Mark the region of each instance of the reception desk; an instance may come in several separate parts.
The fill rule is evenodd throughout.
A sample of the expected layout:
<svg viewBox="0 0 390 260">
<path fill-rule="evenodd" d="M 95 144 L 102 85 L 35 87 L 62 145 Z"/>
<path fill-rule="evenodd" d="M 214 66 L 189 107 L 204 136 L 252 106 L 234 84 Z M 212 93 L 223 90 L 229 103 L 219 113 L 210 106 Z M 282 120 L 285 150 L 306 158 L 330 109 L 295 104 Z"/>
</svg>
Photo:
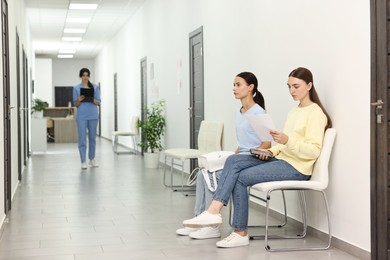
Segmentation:
<svg viewBox="0 0 390 260">
<path fill-rule="evenodd" d="M 59 143 L 77 143 L 78 139 L 77 126 L 75 117 L 76 113 L 76 107 L 47 107 L 44 112 L 44 116 L 47 120 L 47 124 L 48 132 L 50 128 L 50 132 L 53 134 L 54 142 Z"/>
<path fill-rule="evenodd" d="M 52 118 L 53 122 L 54 132 L 54 141 L 57 143 L 77 143 L 78 141 L 78 137 L 76 120 L 73 118 Z"/>
</svg>

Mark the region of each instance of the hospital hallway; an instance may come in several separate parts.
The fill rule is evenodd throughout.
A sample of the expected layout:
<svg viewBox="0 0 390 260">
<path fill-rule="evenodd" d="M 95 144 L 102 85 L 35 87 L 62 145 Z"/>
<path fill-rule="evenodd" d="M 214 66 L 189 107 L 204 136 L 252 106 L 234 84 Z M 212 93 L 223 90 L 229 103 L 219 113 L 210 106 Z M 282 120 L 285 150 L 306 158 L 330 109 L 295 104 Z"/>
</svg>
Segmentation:
<svg viewBox="0 0 390 260">
<path fill-rule="evenodd" d="M 48 143 L 47 152 L 33 154 L 30 158 L 21 182 L 13 198 L 12 207 L 0 236 L 0 259 L 19 260 L 102 260 L 147 259 L 158 260 L 162 259 L 181 260 L 199 259 L 206 260 L 233 260 L 260 259 L 283 260 L 287 259 L 312 260 L 334 259 L 341 260 L 360 259 L 333 247 L 325 251 L 282 252 L 277 253 L 267 252 L 264 247 L 264 240 L 251 240 L 249 246 L 229 249 L 220 249 L 214 245 L 220 238 L 201 240 L 176 235 L 175 230 L 181 227 L 182 220 L 192 218 L 195 196 L 184 196 L 179 192 L 175 192 L 163 185 L 163 167 L 156 169 L 144 169 L 142 156 L 129 154 L 115 155 L 111 148 L 111 141 L 97 137 L 96 159 L 100 166 L 96 168 L 81 169 L 77 144 Z M 222 213 L 224 222 L 221 228 L 222 238 L 226 237 L 231 231 L 228 221 L 229 208 L 225 207 Z M 250 217 L 262 222 L 264 218 L 260 210 L 251 208 Z M 309 235 L 304 242 L 308 245 L 322 242 Z M 302 244 L 303 240 L 288 240 L 288 245 Z M 282 245 L 287 242 L 271 240 L 272 245 Z M 259 228 L 249 230 L 250 234 L 264 231 Z"/>
</svg>

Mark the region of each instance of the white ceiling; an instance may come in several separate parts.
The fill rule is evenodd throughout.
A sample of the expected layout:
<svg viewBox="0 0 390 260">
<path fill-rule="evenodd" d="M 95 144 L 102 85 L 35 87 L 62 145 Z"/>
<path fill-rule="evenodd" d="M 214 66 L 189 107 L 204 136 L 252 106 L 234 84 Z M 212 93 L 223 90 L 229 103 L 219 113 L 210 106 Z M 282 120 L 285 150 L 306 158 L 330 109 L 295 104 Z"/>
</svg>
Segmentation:
<svg viewBox="0 0 390 260">
<path fill-rule="evenodd" d="M 109 40 L 114 36 L 146 0 L 24 0 L 26 5 L 28 20 L 30 27 L 34 50 L 37 57 L 57 58 L 58 51 L 61 49 L 68 49 L 72 48 L 76 50 L 74 58 L 81 59 L 93 59 Z M 63 33 L 66 17 L 79 17 L 83 18 L 90 17 L 91 21 L 87 26 L 87 31 L 82 35 L 82 42 L 66 43 L 62 42 L 61 38 L 64 36 L 81 36 L 79 35 L 72 35 Z M 88 3 L 99 4 L 97 9 L 93 11 L 69 10 L 68 9 L 70 3 Z M 78 25 L 68 26 L 66 27 L 78 28 L 86 26 Z"/>
</svg>

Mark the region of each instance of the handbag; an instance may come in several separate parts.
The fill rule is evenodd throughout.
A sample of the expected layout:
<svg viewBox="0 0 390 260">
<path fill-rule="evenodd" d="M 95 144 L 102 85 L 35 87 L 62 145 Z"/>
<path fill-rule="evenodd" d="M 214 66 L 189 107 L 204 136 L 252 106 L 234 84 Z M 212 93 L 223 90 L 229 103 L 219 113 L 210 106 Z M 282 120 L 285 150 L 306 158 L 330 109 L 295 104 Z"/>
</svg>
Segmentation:
<svg viewBox="0 0 390 260">
<path fill-rule="evenodd" d="M 217 188 L 216 171 L 222 170 L 224 166 L 226 159 L 231 155 L 235 153 L 231 151 L 215 151 L 217 152 L 213 152 L 202 155 L 198 157 L 198 163 L 208 188 L 208 189 L 214 193 Z M 211 183 L 209 174 L 213 175 L 211 177 L 213 182 L 213 186 Z"/>
<path fill-rule="evenodd" d="M 187 180 L 187 186 L 194 186 L 196 183 L 197 176 L 199 171 L 203 170 L 202 169 L 198 167 L 196 167 L 190 174 Z"/>
</svg>

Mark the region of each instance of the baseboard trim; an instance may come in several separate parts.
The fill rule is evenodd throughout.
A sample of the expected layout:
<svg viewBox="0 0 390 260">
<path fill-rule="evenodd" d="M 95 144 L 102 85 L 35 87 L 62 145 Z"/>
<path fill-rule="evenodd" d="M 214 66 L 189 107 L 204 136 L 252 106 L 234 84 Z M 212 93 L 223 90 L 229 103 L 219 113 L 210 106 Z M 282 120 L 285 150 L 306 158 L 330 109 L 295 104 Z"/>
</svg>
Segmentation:
<svg viewBox="0 0 390 260">
<path fill-rule="evenodd" d="M 5 215 L 1 221 L 0 226 L 0 240 L 2 239 L 6 224 L 8 223 L 8 219 L 6 215 Z"/>
<path fill-rule="evenodd" d="M 336 237 L 332 236 L 331 246 L 332 246 L 363 260 L 371 260 L 371 253 L 367 251 L 353 245 Z M 328 239 L 328 234 L 325 233 L 310 226 L 308 226 L 307 233 L 312 236 L 313 236 L 327 243 Z M 250 207 L 255 208 L 255 209 L 265 213 L 266 207 L 257 203 L 254 201 L 250 201 Z M 302 228 L 302 222 L 296 220 L 288 216 L 288 223 L 294 227 L 298 228 Z M 275 218 L 282 219 L 284 218 L 284 215 L 274 210 L 270 209 L 270 216 Z"/>
<path fill-rule="evenodd" d="M 118 149 L 120 146 L 121 150 L 114 154 L 120 155 L 123 154 L 140 154 L 141 152 L 136 149 L 135 148 L 131 147 L 118 143 Z M 104 139 L 108 141 L 112 142 L 112 139 L 108 138 L 104 136 L 100 136 L 101 139 Z"/>
</svg>

